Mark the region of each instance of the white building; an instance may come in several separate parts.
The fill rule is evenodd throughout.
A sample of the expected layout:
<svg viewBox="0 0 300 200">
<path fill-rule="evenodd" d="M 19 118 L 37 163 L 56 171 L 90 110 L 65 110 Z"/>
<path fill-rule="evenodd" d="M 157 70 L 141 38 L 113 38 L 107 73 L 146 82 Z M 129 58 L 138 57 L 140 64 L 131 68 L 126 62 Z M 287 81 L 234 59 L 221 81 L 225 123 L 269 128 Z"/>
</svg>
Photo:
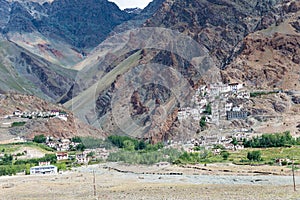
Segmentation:
<svg viewBox="0 0 300 200">
<path fill-rule="evenodd" d="M 243 107 L 242 105 L 238 105 L 240 106 L 236 106 L 232 108 L 232 111 L 236 112 L 240 112 Z"/>
<path fill-rule="evenodd" d="M 236 92 L 244 87 L 242 86 L 244 85 L 237 83 L 230 83 L 229 85 L 228 83 L 229 90 L 232 92 Z"/>
<path fill-rule="evenodd" d="M 13 115 L 19 117 L 23 114 L 20 110 L 17 110 L 13 112 Z"/>
<path fill-rule="evenodd" d="M 221 93 L 225 93 L 231 91 L 230 87 L 226 84 L 220 83 L 213 83 L 215 84 L 210 84 L 209 86 L 209 90 L 211 94 L 216 95 L 217 95 Z"/>
<path fill-rule="evenodd" d="M 88 158 L 87 154 L 83 153 L 79 153 L 81 154 L 76 154 L 76 159 L 77 163 L 82 164 L 87 164 L 89 162 L 89 158 Z"/>
<path fill-rule="evenodd" d="M 244 91 L 240 91 L 242 92 L 238 92 L 237 97 L 237 98 L 242 99 L 250 99 L 250 92 Z"/>
<path fill-rule="evenodd" d="M 39 166 L 31 167 L 30 169 L 30 173 L 31 175 L 38 174 L 56 174 L 57 172 L 57 167 L 52 165 L 46 165 L 44 166 Z"/>
<path fill-rule="evenodd" d="M 57 161 L 64 160 L 68 160 L 69 157 L 67 152 L 58 152 L 57 154 L 56 152 Z"/>
<path fill-rule="evenodd" d="M 233 103 L 226 103 L 225 106 L 225 111 L 231 111 L 233 106 Z"/>
</svg>

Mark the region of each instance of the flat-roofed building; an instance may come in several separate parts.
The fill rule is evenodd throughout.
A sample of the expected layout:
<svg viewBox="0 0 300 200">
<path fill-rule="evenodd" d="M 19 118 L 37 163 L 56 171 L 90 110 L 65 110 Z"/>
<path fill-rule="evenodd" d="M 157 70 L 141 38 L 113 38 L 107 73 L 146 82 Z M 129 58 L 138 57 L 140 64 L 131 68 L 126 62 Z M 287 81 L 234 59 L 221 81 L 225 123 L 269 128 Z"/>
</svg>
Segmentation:
<svg viewBox="0 0 300 200">
<path fill-rule="evenodd" d="M 56 174 L 57 172 L 57 167 L 52 165 L 46 165 L 44 166 L 39 166 L 31 167 L 30 169 L 30 173 L 31 175 L 38 174 Z"/>
</svg>

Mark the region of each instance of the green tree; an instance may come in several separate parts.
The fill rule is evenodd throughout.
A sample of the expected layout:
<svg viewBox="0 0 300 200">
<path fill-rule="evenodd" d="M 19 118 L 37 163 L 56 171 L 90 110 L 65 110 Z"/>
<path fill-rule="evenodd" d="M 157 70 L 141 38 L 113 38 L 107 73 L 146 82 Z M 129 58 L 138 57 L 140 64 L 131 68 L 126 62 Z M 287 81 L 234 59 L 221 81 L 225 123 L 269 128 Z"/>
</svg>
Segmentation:
<svg viewBox="0 0 300 200">
<path fill-rule="evenodd" d="M 56 165 L 58 169 L 58 171 L 66 171 L 67 169 L 66 163 L 58 163 L 60 164 L 56 164 Z"/>
<path fill-rule="evenodd" d="M 133 141 L 129 140 L 126 140 L 122 143 L 124 143 L 124 148 L 129 151 L 134 151 L 135 150 L 135 146 Z"/>
<path fill-rule="evenodd" d="M 33 142 L 40 143 L 45 143 L 46 141 L 46 137 L 42 134 L 40 135 L 38 135 L 34 136 Z"/>
<path fill-rule="evenodd" d="M 248 152 L 247 155 L 248 160 L 253 161 L 261 161 L 262 160 L 261 156 L 261 152 L 259 151 L 250 151 L 252 152 Z"/>
<path fill-rule="evenodd" d="M 82 143 L 82 141 L 80 137 L 76 136 L 72 138 L 71 141 L 75 143 Z"/>
<path fill-rule="evenodd" d="M 231 142 L 234 146 L 238 145 L 238 142 L 236 138 L 234 137 L 233 137 Z"/>
<path fill-rule="evenodd" d="M 202 116 L 200 121 L 199 124 L 201 128 L 201 130 L 205 130 L 204 129 L 206 126 L 206 117 L 204 116 Z"/>
<path fill-rule="evenodd" d="M 227 151 L 223 151 L 222 150 L 221 155 L 224 160 L 227 160 L 230 155 L 231 154 Z"/>
<path fill-rule="evenodd" d="M 140 142 L 139 140 L 138 146 L 138 150 L 142 150 L 146 148 L 147 145 L 146 144 L 142 139 Z"/>
<path fill-rule="evenodd" d="M 203 112 L 209 115 L 213 114 L 212 113 L 211 103 L 210 105 L 209 103 L 206 107 L 205 111 Z"/>
<path fill-rule="evenodd" d="M 79 145 L 75 145 L 77 146 L 75 147 L 77 151 L 83 151 L 87 148 L 81 143 L 77 144 Z"/>
</svg>

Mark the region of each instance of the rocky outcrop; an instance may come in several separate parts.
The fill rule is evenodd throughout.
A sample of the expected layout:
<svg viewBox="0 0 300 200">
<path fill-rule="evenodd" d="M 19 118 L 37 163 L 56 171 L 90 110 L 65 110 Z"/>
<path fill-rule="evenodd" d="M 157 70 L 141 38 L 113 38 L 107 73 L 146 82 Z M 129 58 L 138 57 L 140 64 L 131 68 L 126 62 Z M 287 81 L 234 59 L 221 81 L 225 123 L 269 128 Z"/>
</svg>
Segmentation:
<svg viewBox="0 0 300 200">
<path fill-rule="evenodd" d="M 292 102 L 296 104 L 300 104 L 300 96 L 293 96 L 292 98 Z"/>
<path fill-rule="evenodd" d="M 0 65 L 3 69 L 0 74 L 1 80 L 0 88 L 5 91 L 16 91 L 28 94 L 28 93 L 32 93 L 42 98 L 52 101 L 59 101 L 62 95 L 66 94 L 73 84 L 76 75 L 75 71 L 62 68 L 46 60 L 27 51 L 21 47 L 14 44 L 14 43 L 6 41 L 1 41 Z"/>
<path fill-rule="evenodd" d="M 300 42 L 300 37 L 296 35 L 290 35 L 277 33 L 270 37 L 263 34 L 256 34 L 250 35 L 243 41 L 243 50 L 240 55 L 226 70 L 222 71 L 222 77 L 225 82 L 236 81 L 243 82 L 249 87 L 269 89 L 277 88 L 290 89 L 296 89 L 300 87 L 298 74 L 299 66 Z"/>
<path fill-rule="evenodd" d="M 103 41 L 116 26 L 130 19 L 133 15 L 121 10 L 113 3 L 105 0 L 98 1 L 94 0 L 80 1 L 69 0 L 65 1 L 61 0 L 57 0 L 52 3 L 44 5 L 47 9 L 47 16 L 38 21 L 38 28 L 40 32 L 48 36 L 61 38 L 79 49 L 91 48 L 96 46 Z"/>
<path fill-rule="evenodd" d="M 148 137 L 153 144 L 163 141 L 167 141 L 169 139 L 174 138 L 175 134 L 176 133 L 172 130 L 174 127 L 175 123 L 177 119 L 178 110 L 176 109 L 175 108 L 174 112 L 164 118 L 164 122 L 162 124 L 160 118 L 162 115 L 163 117 L 165 113 L 161 110 L 161 107 L 157 107 L 153 116 L 152 117 L 152 124 L 150 128 L 150 130 L 146 137 L 147 139 Z"/>
<path fill-rule="evenodd" d="M 28 121 L 23 127 L 18 127 L 12 128 L 8 131 L 11 135 L 24 136 L 25 138 L 32 139 L 34 138 L 34 136 L 42 134 L 51 136 L 55 138 L 71 138 L 76 136 L 83 137 L 104 138 L 108 135 L 101 130 L 95 128 L 84 123 L 77 119 L 75 119 L 73 115 L 69 112 L 68 121 L 63 121 L 59 119 L 52 119 L 48 120 L 42 119 L 36 119 Z"/>
<path fill-rule="evenodd" d="M 280 1 L 255 1 L 230 1 L 224 0 L 212 1 L 214 0 L 207 1 L 203 0 L 199 1 L 192 0 L 184 1 L 176 1 L 166 0 L 159 10 L 155 13 L 153 17 L 146 22 L 144 26 L 153 27 L 164 27 L 174 29 L 189 35 L 202 45 L 206 47 L 209 51 L 214 60 L 219 67 L 224 68 L 237 54 L 240 47 L 239 44 L 246 35 L 257 30 L 264 29 L 275 23 L 277 19 L 281 18 L 284 9 L 279 5 Z"/>
<path fill-rule="evenodd" d="M 141 27 L 145 22 L 148 19 L 152 17 L 155 12 L 157 12 L 157 11 L 165 0 L 153 0 L 153 1 L 149 3 L 149 5 L 142 10 L 135 16 L 134 16 L 129 20 L 117 26 L 113 31 L 115 33 L 119 33 L 133 29 Z"/>
<path fill-rule="evenodd" d="M 141 101 L 140 96 L 138 92 L 139 91 L 134 91 L 132 96 L 131 99 L 131 103 L 133 107 L 134 113 L 131 114 L 134 115 L 141 115 L 145 113 L 149 112 L 149 108 L 144 105 L 143 104 Z"/>
<path fill-rule="evenodd" d="M 103 41 L 116 26 L 134 17 L 137 14 L 131 14 L 121 10 L 113 3 L 106 0 L 102 0 L 98 1 L 94 0 L 81 1 L 73 0 L 56 0 L 51 3 L 47 2 L 41 4 L 29 1 L 15 1 L 10 3 L 6 1 L 1 0 L 0 5 L 1 5 L 0 14 L 1 18 L 0 25 L 4 34 L 12 33 L 16 32 L 21 33 L 25 33 L 38 32 L 52 39 L 61 40 L 79 49 L 90 49 L 96 46 Z"/>
</svg>

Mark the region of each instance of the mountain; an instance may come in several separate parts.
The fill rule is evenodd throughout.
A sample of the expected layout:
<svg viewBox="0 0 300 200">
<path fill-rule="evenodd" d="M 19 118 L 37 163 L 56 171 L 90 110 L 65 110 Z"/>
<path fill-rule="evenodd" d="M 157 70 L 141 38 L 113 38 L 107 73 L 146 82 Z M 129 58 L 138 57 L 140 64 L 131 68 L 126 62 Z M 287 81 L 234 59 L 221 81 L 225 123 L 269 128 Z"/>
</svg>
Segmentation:
<svg viewBox="0 0 300 200">
<path fill-rule="evenodd" d="M 13 99 L 30 99 L 27 101 L 23 100 L 24 106 L 14 107 L 16 102 L 9 100 L 1 101 L 1 105 L 11 105 L 10 113 L 15 109 L 28 110 L 26 106 L 30 106 L 34 100 L 38 108 L 31 108 L 36 111 L 43 105 L 51 105 L 49 102 L 63 102 L 72 98 L 72 93 L 70 93 L 70 89 L 74 88 L 74 84 L 78 71 L 71 69 L 78 63 L 85 60 L 91 50 L 105 39 L 115 27 L 138 16 L 140 11 L 136 12 L 121 11 L 115 4 L 105 0 L 96 0 L 80 1 L 76 0 L 36 1 L 0 0 L 0 7 L 0 89 L 1 93 L 9 94 L 13 92 L 21 93 L 25 95 L 23 98 L 21 94 L 7 95 Z M 30 137 L 35 134 L 43 132 L 46 133 L 50 132 L 60 137 L 69 137 L 75 134 L 76 128 L 83 129 L 88 127 L 75 119 L 80 126 L 76 127 L 70 122 L 61 124 L 60 120 L 54 120 L 50 122 L 39 121 L 30 121 L 22 130 L 16 129 L 12 129 L 13 133 L 22 132 Z M 102 136 L 103 131 L 96 129 L 87 128 L 87 131 L 81 129 L 82 135 L 90 135 L 92 131 Z M 73 121 L 73 114 L 69 111 L 67 111 Z M 68 127 L 71 131 L 67 133 L 64 127 Z M 43 103 L 39 98 L 47 100 Z M 27 98 L 26 95 L 33 95 L 37 97 L 31 96 Z"/>
<path fill-rule="evenodd" d="M 75 114 L 81 120 L 110 134 L 127 134 L 135 137 L 149 139 L 153 142 L 164 141 L 171 139 L 182 141 L 203 135 L 213 134 L 220 131 L 219 127 L 209 124 L 207 131 L 199 131 L 199 120 L 183 121 L 177 119 L 181 108 L 193 107 L 192 97 L 199 86 L 216 82 L 230 83 L 235 82 L 242 83 L 250 92 L 265 91 L 269 95 L 264 98 L 255 98 L 242 102 L 232 99 L 227 100 L 234 105 L 244 104 L 244 110 L 253 116 L 246 120 L 234 120 L 226 122 L 226 127 L 239 130 L 246 129 L 269 132 L 275 130 L 270 128 L 275 122 L 269 119 L 261 118 L 260 114 L 278 117 L 282 116 L 284 123 L 276 123 L 277 129 L 284 131 L 288 125 L 296 134 L 299 119 L 295 116 L 298 110 L 299 94 L 293 90 L 298 88 L 299 84 L 298 70 L 299 66 L 299 1 L 291 0 L 284 1 L 276 0 L 154 0 L 144 10 L 136 12 L 132 10 L 122 11 L 114 4 L 104 0 L 89 0 L 85 1 L 69 0 L 56 0 L 52 2 L 8 1 L 0 0 L 0 24 L 2 33 L 3 49 L 0 53 L 4 59 L 0 66 L 3 72 L 3 78 L 7 77 L 0 89 L 5 90 L 29 91 L 37 96 L 61 103 Z"/>
<path fill-rule="evenodd" d="M 164 1 L 165 0 L 154 0 L 147 5 L 143 10 L 139 10 L 138 14 L 129 20 L 121 24 L 114 28 L 113 33 L 119 33 L 133 29 L 141 27 L 146 21 L 148 19 L 152 17 L 155 13 L 161 6 Z M 123 10 L 126 11 L 126 10 L 127 9 Z"/>
<path fill-rule="evenodd" d="M 200 84 L 205 83 L 209 77 L 205 77 L 201 70 L 208 76 L 213 76 L 212 72 L 221 73 L 216 75 L 219 81 L 244 81 L 231 75 L 242 77 L 245 72 L 233 74 L 230 70 L 245 52 L 247 47 L 252 48 L 257 39 L 248 39 L 260 31 L 267 31 L 273 27 L 279 25 L 292 18 L 298 9 L 298 1 L 271 1 L 197 0 L 180 1 L 168 0 L 161 2 L 156 1 L 160 6 L 151 16 L 143 22 L 141 29 L 137 29 L 109 38 L 95 49 L 88 58 L 74 67 L 80 70 L 77 89 L 73 90 L 76 97 L 64 105 L 73 109 L 81 119 L 95 126 L 100 127 L 112 134 L 130 134 L 137 137 L 149 138 L 153 141 L 159 141 L 174 138 L 181 140 L 194 137 L 199 128 L 198 122 L 180 123 L 177 118 L 178 109 L 188 103 L 191 93 Z M 282 53 L 293 50 L 292 59 L 296 59 L 297 52 L 293 46 L 298 44 L 294 37 L 299 36 L 291 36 L 291 42 Z M 231 127 L 235 128 L 252 127 L 247 122 L 232 122 Z M 157 69 L 146 65 L 154 63 L 164 67 Z M 278 48 L 282 47 L 280 41 L 276 46 L 271 40 L 268 44 Z M 198 45 L 193 46 L 185 36 L 195 41 Z M 178 48 L 178 41 L 182 41 L 181 52 Z M 297 20 L 292 23 L 297 30 Z M 165 82 L 174 86 L 164 87 Z M 239 65 L 239 70 L 244 70 L 243 66 Z M 226 78 L 227 69 L 230 77 Z M 261 102 L 262 107 L 268 103 Z M 142 68 L 144 64 L 149 68 Z M 274 42 L 278 40 L 275 35 Z M 207 72 L 210 67 L 212 71 Z M 289 74 L 294 74 L 293 70 Z M 184 131 L 188 127 L 189 131 Z M 143 84 L 146 79 L 147 83 Z M 181 34 L 181 38 L 177 36 Z"/>
<path fill-rule="evenodd" d="M 47 37 L 65 42 L 79 49 L 90 49 L 96 46 L 107 37 L 111 30 L 116 26 L 130 19 L 134 15 L 121 10 L 113 3 L 106 0 L 90 0 L 86 1 L 72 0 L 67 1 L 59 0 L 51 2 L 46 2 L 42 4 L 29 1 L 16 1 L 9 3 L 3 0 L 2 4 L 7 8 L 4 10 L 11 11 L 6 13 L 3 10 L 3 19 L 7 18 L 9 21 L 3 23 L 2 28 L 2 33 L 7 34 L 21 33 L 23 34 L 27 33 L 38 32 Z"/>
<path fill-rule="evenodd" d="M 76 73 L 74 70 L 65 69 L 46 60 L 40 57 L 35 55 L 12 42 L 5 40 L 0 40 L 0 78 L 1 76 L 0 84 L 1 82 L 0 88 L 4 91 L 17 91 L 23 93 L 32 94 L 54 102 L 58 101 L 62 95 L 64 95 L 71 87 L 75 79 Z"/>
<path fill-rule="evenodd" d="M 179 31 L 190 36 L 208 49 L 216 64 L 223 68 L 230 62 L 240 47 L 240 43 L 249 33 L 264 29 L 282 19 L 283 15 L 282 10 L 281 1 L 277 0 L 273 1 L 264 0 L 266 1 L 251 1 L 205 0 L 169 1 L 167 0 L 156 14 L 152 18 L 148 20 L 145 26 L 150 27 L 164 27 Z"/>
<path fill-rule="evenodd" d="M 75 0 L 65 1 L 60 0 L 54 1 L 10 1 L 0 0 L 0 12 L 1 50 L 0 55 L 3 59 L 1 60 L 2 76 L 0 88 L 5 91 L 16 91 L 24 93 L 34 94 L 40 97 L 51 101 L 58 102 L 72 86 L 76 76 L 76 71 L 70 69 L 76 64 L 84 59 L 91 49 L 103 41 L 114 27 L 137 15 L 122 11 L 113 3 L 103 0 L 99 0 L 79 1 Z"/>
</svg>

